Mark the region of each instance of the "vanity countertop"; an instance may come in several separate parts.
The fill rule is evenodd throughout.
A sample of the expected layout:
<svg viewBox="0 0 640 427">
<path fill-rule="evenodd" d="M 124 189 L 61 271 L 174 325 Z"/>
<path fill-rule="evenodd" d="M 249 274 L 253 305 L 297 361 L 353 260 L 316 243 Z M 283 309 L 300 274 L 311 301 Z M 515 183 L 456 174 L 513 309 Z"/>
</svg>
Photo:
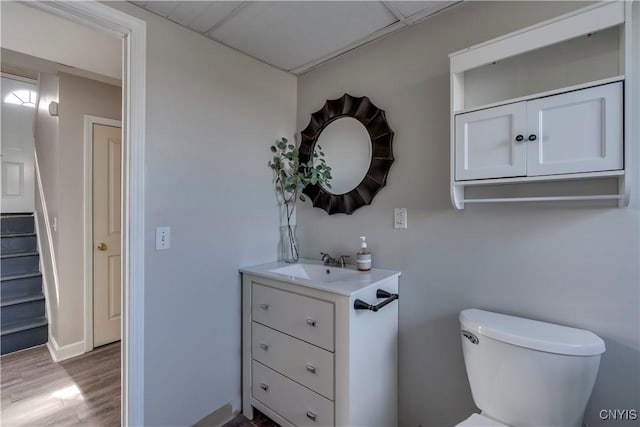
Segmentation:
<svg viewBox="0 0 640 427">
<path fill-rule="evenodd" d="M 393 277 L 397 277 L 402 274 L 397 271 L 373 268 L 369 271 L 364 272 L 356 270 L 354 266 L 349 266 L 342 268 L 324 266 L 320 261 L 301 258 L 297 264 L 292 264 L 284 262 L 275 262 L 241 268 L 239 272 L 269 279 L 276 280 L 325 291 L 347 296 L 350 296 L 365 289 L 376 286 L 383 281 Z M 315 269 L 324 268 L 345 277 L 330 281 L 306 279 L 296 275 L 281 273 L 273 270 L 286 269 L 298 265 L 302 267 L 309 265 Z M 343 274 L 350 272 L 354 274 Z"/>
</svg>

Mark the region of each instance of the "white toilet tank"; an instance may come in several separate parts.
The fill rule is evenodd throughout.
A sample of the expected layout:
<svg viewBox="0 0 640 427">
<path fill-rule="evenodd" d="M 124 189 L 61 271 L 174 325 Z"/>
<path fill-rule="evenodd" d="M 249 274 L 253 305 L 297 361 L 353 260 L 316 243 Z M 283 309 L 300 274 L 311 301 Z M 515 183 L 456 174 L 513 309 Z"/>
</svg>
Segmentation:
<svg viewBox="0 0 640 427">
<path fill-rule="evenodd" d="M 563 427 L 581 426 L 584 411 L 597 375 L 601 354 L 606 350 L 603 340 L 589 331 L 469 308 L 460 313 L 460 319 L 464 359 L 474 401 L 484 415 L 505 424 L 520 427 L 559 426 Z"/>
</svg>

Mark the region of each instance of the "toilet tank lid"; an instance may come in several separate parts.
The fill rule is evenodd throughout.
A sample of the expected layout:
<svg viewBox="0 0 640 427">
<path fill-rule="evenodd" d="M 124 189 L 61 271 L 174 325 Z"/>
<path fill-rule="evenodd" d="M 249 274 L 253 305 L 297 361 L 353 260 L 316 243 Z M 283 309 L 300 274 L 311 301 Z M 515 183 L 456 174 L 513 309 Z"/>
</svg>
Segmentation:
<svg viewBox="0 0 640 427">
<path fill-rule="evenodd" d="M 475 309 L 467 309 L 460 312 L 460 323 L 462 329 L 514 345 L 546 352 L 566 355 L 585 356 L 599 355 L 605 351 L 605 345 L 602 339 L 590 331 L 533 320 Z"/>
</svg>

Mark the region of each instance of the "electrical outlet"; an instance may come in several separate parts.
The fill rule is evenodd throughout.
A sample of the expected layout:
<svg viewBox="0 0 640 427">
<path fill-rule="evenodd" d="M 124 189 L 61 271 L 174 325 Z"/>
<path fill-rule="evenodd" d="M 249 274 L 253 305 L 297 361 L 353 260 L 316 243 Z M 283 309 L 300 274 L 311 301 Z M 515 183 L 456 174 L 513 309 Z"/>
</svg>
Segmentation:
<svg viewBox="0 0 640 427">
<path fill-rule="evenodd" d="M 156 250 L 164 250 L 170 248 L 170 227 L 165 226 L 161 227 L 156 227 Z"/>
<path fill-rule="evenodd" d="M 407 208 L 395 208 L 394 211 L 394 228 L 397 229 L 407 229 Z"/>
</svg>

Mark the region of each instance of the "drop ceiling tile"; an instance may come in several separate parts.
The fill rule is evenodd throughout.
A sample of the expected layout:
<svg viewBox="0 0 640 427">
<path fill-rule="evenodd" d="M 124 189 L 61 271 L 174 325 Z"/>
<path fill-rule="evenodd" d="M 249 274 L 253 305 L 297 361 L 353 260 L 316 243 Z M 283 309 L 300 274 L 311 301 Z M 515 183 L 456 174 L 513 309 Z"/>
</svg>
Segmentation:
<svg viewBox="0 0 640 427">
<path fill-rule="evenodd" d="M 199 32 L 205 32 L 220 22 L 230 14 L 235 9 L 242 6 L 243 2 L 225 1 L 208 1 L 203 3 L 209 4 L 206 10 L 205 10 L 193 20 L 189 26 L 192 29 Z"/>
<path fill-rule="evenodd" d="M 169 14 L 168 18 L 181 24 L 188 27 L 197 17 L 207 10 L 207 9 L 211 4 L 211 2 L 199 1 L 180 1 L 176 8 Z"/>
<path fill-rule="evenodd" d="M 170 15 L 180 2 L 181 1 L 149 1 L 144 7 L 158 14 L 166 17 Z"/>
<path fill-rule="evenodd" d="M 396 22 L 397 18 L 380 2 L 346 2 L 297 1 L 293 2 L 256 2 L 248 5 L 210 34 L 215 39 L 282 69 L 291 70 L 332 53 L 368 36 L 372 33 Z"/>
<path fill-rule="evenodd" d="M 403 16 L 408 17 L 418 13 L 421 15 L 426 16 L 454 3 L 456 1 L 393 1 L 392 4 Z"/>
</svg>

